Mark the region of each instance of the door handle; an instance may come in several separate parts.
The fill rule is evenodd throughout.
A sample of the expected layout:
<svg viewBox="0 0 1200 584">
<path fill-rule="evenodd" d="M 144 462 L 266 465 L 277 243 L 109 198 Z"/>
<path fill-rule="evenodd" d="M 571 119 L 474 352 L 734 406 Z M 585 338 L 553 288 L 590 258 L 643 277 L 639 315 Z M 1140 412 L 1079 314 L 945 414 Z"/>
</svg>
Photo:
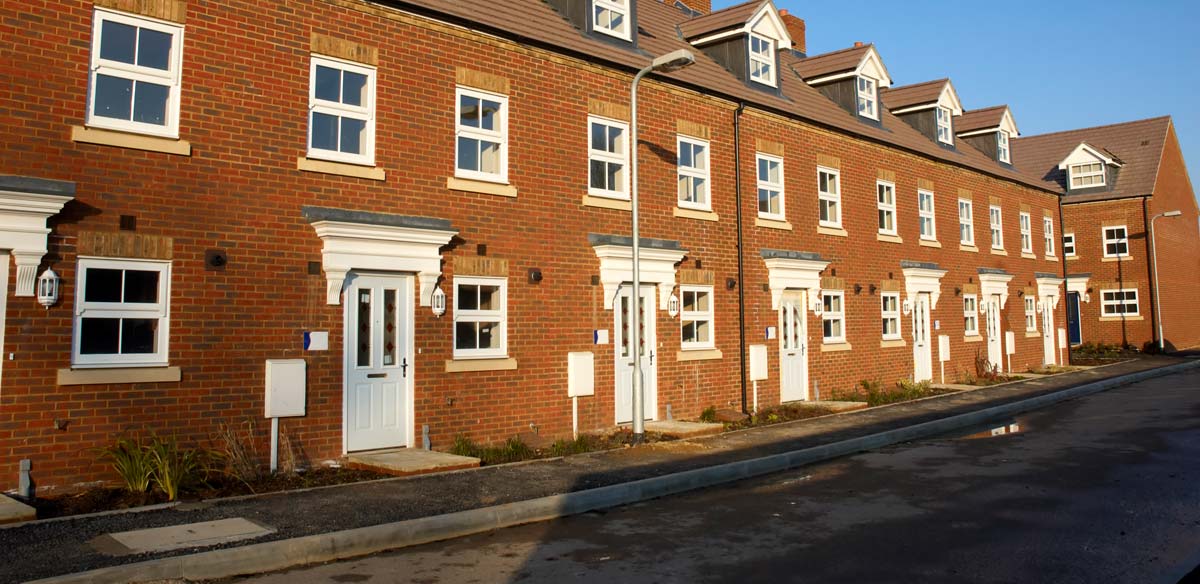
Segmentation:
<svg viewBox="0 0 1200 584">
<path fill-rule="evenodd" d="M 402 359 L 401 370 L 402 368 L 402 377 L 406 378 L 406 374 L 407 368 L 408 366 L 406 357 Z"/>
<path fill-rule="evenodd" d="M 365 376 L 369 379 L 385 378 L 387 377 L 387 373 L 372 373 Z"/>
<path fill-rule="evenodd" d="M 649 364 L 653 366 L 654 358 L 654 351 L 650 351 L 649 354 Z"/>
</svg>

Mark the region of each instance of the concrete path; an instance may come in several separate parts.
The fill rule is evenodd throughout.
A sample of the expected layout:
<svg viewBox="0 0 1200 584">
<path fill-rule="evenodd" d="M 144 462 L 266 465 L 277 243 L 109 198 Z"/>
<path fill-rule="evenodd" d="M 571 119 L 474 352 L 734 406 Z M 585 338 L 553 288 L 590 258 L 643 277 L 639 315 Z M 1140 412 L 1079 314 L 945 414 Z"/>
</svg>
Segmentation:
<svg viewBox="0 0 1200 584">
<path fill-rule="evenodd" d="M 564 458 L 273 495 L 203 503 L 151 511 L 40 522 L 0 530 L 0 547 L 9 561 L 0 564 L 0 581 L 25 580 L 79 572 L 134 562 L 181 556 L 185 550 L 116 558 L 99 554 L 86 542 L 106 533 L 244 517 L 277 530 L 248 544 L 225 544 L 238 550 L 236 559 L 218 552 L 182 557 L 180 561 L 139 564 L 138 576 L 176 577 L 171 574 L 224 574 L 206 569 L 262 564 L 262 570 L 321 560 L 359 549 L 377 551 L 404 541 L 419 542 L 481 529 L 510 524 L 511 520 L 535 521 L 582 509 L 603 507 L 761 473 L 922 436 L 913 429 L 936 430 L 944 421 L 960 420 L 991 408 L 1057 399 L 1063 389 L 1184 362 L 1160 357 L 958 394 L 696 439 Z M 130 579 L 132 572 L 109 572 L 108 579 Z M 562 499 L 592 493 L 591 499 Z"/>
<path fill-rule="evenodd" d="M 0 524 L 16 523 L 30 520 L 36 518 L 36 510 L 32 507 L 0 493 Z"/>
</svg>

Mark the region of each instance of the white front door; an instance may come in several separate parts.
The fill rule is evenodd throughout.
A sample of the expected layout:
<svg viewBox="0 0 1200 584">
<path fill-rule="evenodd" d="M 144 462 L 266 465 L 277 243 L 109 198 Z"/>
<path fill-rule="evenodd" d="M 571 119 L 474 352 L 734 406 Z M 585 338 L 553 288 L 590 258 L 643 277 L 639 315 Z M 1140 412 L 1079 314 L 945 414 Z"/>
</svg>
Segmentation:
<svg viewBox="0 0 1200 584">
<path fill-rule="evenodd" d="M 808 348 L 806 302 L 806 291 L 787 291 L 781 302 L 779 312 L 780 362 L 780 402 L 808 400 L 808 365 L 807 354 Z"/>
<path fill-rule="evenodd" d="M 993 295 L 987 300 L 986 309 L 986 316 L 988 351 L 988 361 L 994 371 L 1003 370 L 1003 332 L 1001 328 L 1001 300 L 999 295 Z"/>
<path fill-rule="evenodd" d="M 918 382 L 932 380 L 932 352 L 930 338 L 930 295 L 926 293 L 918 293 L 914 301 L 912 316 L 913 321 L 914 381 Z"/>
<path fill-rule="evenodd" d="M 345 327 L 345 364 L 346 374 L 345 407 L 346 440 L 347 450 L 354 451 L 407 446 L 412 373 L 411 332 L 413 278 L 409 276 L 351 274 L 347 277 Z"/>
<path fill-rule="evenodd" d="M 1053 297 L 1046 297 L 1041 300 L 1044 304 L 1042 315 L 1042 327 L 1044 343 L 1044 364 L 1049 365 L 1053 365 L 1057 363 L 1055 336 L 1055 328 L 1053 312 Z"/>
<path fill-rule="evenodd" d="M 632 286 L 622 285 L 614 305 L 614 330 L 616 396 L 615 403 L 615 418 L 617 424 L 633 422 L 633 380 L 635 361 L 639 363 L 642 371 L 643 405 L 644 419 L 656 420 L 657 414 L 656 354 L 655 299 L 653 286 L 643 286 L 639 295 L 641 310 L 640 318 L 641 338 L 640 359 L 635 359 L 631 350 L 632 336 Z"/>
</svg>

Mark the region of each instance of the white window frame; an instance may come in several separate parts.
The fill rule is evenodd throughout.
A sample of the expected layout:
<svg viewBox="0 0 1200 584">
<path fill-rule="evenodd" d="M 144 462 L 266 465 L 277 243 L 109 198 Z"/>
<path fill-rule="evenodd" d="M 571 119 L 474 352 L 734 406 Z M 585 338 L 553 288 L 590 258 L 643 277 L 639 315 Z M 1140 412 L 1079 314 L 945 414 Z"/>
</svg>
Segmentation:
<svg viewBox="0 0 1200 584">
<path fill-rule="evenodd" d="M 1128 230 L 1127 225 L 1109 225 L 1102 227 L 1102 236 L 1104 244 L 1104 258 L 1116 258 L 1129 256 Z M 1109 245 L 1123 245 L 1125 249 L 1124 253 L 1119 252 L 1115 253 L 1109 253 Z M 1122 237 L 1109 238 L 1109 230 L 1117 230 L 1122 230 Z"/>
<path fill-rule="evenodd" d="M 711 183 L 711 147 L 709 141 L 682 135 L 677 135 L 677 203 L 679 207 L 704 211 L 711 211 L 712 192 Z M 700 201 L 688 201 L 683 198 L 684 193 L 680 192 L 678 178 L 686 177 L 689 179 L 688 184 L 694 184 L 691 179 L 699 178 L 703 180 L 704 190 L 704 198 Z M 698 168 L 694 166 L 684 166 L 681 152 L 684 144 L 703 147 L 704 168 Z M 693 153 L 693 163 L 697 159 Z"/>
<path fill-rule="evenodd" d="M 777 87 L 775 68 L 775 46 L 772 40 L 763 36 L 751 33 L 747 41 L 750 77 L 752 81 L 772 87 Z M 767 76 L 756 75 L 755 63 L 766 66 Z M 756 40 L 766 49 L 766 54 L 755 52 L 754 46 Z"/>
<path fill-rule="evenodd" d="M 179 117 L 182 74 L 182 56 L 184 27 L 178 24 L 94 7 L 86 126 L 173 138 L 177 138 L 179 134 Z M 165 108 L 166 124 L 158 125 L 95 115 L 96 85 L 98 75 L 102 75 L 162 85 L 169 87 L 167 102 Z M 172 35 L 171 52 L 168 71 L 105 59 L 101 59 L 102 26 L 107 21 L 151 30 Z"/>
<path fill-rule="evenodd" d="M 1045 250 L 1045 257 L 1055 257 L 1056 251 L 1054 240 L 1054 224 L 1052 218 L 1043 216 L 1043 223 Z"/>
<path fill-rule="evenodd" d="M 168 365 L 169 352 L 170 296 L 171 262 L 135 259 L 103 258 L 80 256 L 77 263 L 77 281 L 72 340 L 72 367 L 81 368 L 125 367 L 151 367 Z M 156 345 L 157 351 L 151 354 L 102 354 L 84 355 L 80 353 L 82 337 L 82 320 L 86 318 L 121 318 L 154 319 L 158 320 Z M 157 303 L 91 302 L 84 300 L 89 269 L 108 269 L 158 272 Z"/>
<path fill-rule="evenodd" d="M 1000 162 L 1011 164 L 1010 139 L 1008 132 L 1004 130 L 999 130 L 997 137 L 997 155 Z"/>
<path fill-rule="evenodd" d="M 971 337 L 980 336 L 979 327 L 978 296 L 975 294 L 963 294 L 964 301 L 963 305 L 964 321 L 964 336 Z"/>
<path fill-rule="evenodd" d="M 823 310 L 822 315 L 822 327 L 823 343 L 828 344 L 833 344 L 844 343 L 846 339 L 845 304 L 845 293 L 841 290 L 823 290 L 821 298 L 822 306 Z M 839 326 L 841 334 L 838 336 L 825 336 L 825 323 L 835 321 L 839 322 Z M 840 311 L 833 311 L 826 307 L 826 300 L 832 297 L 838 297 L 839 301 Z"/>
<path fill-rule="evenodd" d="M 1074 232 L 1066 232 L 1063 234 L 1064 256 L 1069 257 L 1076 257 L 1076 244 Z"/>
<path fill-rule="evenodd" d="M 935 119 L 937 131 L 937 138 L 939 142 L 949 145 L 953 145 L 952 118 L 952 113 L 950 109 L 945 107 L 940 106 L 935 109 Z"/>
<path fill-rule="evenodd" d="M 1032 241 L 1031 213 L 1022 211 L 1019 216 L 1021 243 L 1021 253 L 1033 254 Z"/>
<path fill-rule="evenodd" d="M 629 0 L 592 0 L 592 20 L 593 30 L 611 36 L 624 40 L 631 40 L 631 35 L 632 23 L 630 15 L 630 8 L 628 4 Z M 623 30 L 615 30 L 609 27 L 601 26 L 596 13 L 600 10 L 607 10 L 622 16 Z"/>
<path fill-rule="evenodd" d="M 681 350 L 705 350 L 715 348 L 715 295 L 713 286 L 680 286 L 680 334 Z M 709 340 L 700 342 L 684 342 L 682 336 L 683 329 L 689 322 L 708 322 Z M 686 302 L 684 302 L 684 294 L 689 293 L 703 293 L 708 295 L 708 310 L 685 310 Z"/>
<path fill-rule="evenodd" d="M 1089 188 L 1100 187 L 1106 185 L 1106 173 L 1105 164 L 1101 161 L 1096 161 L 1069 165 L 1069 184 L 1071 190 Z M 1099 178 L 1099 182 L 1091 182 L 1087 184 L 1076 185 L 1076 180 L 1092 179 Z M 1097 166 L 1099 170 L 1091 171 L 1082 171 L 1083 167 L 1089 167 L 1092 166 Z"/>
<path fill-rule="evenodd" d="M 756 153 L 755 170 L 757 178 L 757 186 L 759 197 L 759 202 L 761 206 L 761 195 L 763 191 L 775 192 L 779 202 L 779 214 L 774 214 L 762 211 L 760 206 L 758 216 L 765 219 L 780 221 L 786 221 L 785 204 L 785 187 L 784 160 L 780 157 L 763 153 Z M 760 164 L 764 162 L 778 164 L 779 172 L 779 183 L 774 183 L 764 179 L 759 173 Z"/>
<path fill-rule="evenodd" d="M 629 123 L 595 116 L 589 116 L 587 128 L 588 168 L 588 195 L 617 199 L 630 200 L 630 191 L 629 134 Z M 620 164 L 624 170 L 622 183 L 619 190 L 613 190 L 599 189 L 592 186 L 591 175 L 592 161 L 599 161 L 611 164 Z M 621 130 L 620 141 L 620 154 L 616 154 L 606 151 L 593 149 L 593 124 L 601 125 L 607 128 L 615 128 Z"/>
<path fill-rule="evenodd" d="M 310 60 L 309 103 L 307 139 L 307 157 L 311 158 L 373 166 L 375 162 L 375 123 L 376 67 L 369 66 L 324 56 L 312 55 Z M 312 142 L 313 130 L 313 116 L 317 113 L 326 114 L 339 118 L 349 118 L 365 121 L 364 133 L 366 134 L 364 152 L 360 154 L 345 153 L 338 150 L 315 149 Z M 316 78 L 318 66 L 364 75 L 367 79 L 365 104 L 361 106 L 353 106 L 316 98 Z"/>
<path fill-rule="evenodd" d="M 818 197 L 818 213 L 819 225 L 823 227 L 842 228 L 842 205 L 840 171 L 836 169 L 824 167 L 817 167 Z M 826 201 L 834 205 L 834 209 L 837 217 L 829 219 L 822 219 L 821 214 L 820 201 Z M 822 191 L 820 187 L 822 174 L 827 174 L 834 177 L 835 191 L 831 192 Z"/>
<path fill-rule="evenodd" d="M 874 120 L 879 120 L 878 81 L 870 77 L 858 75 L 855 83 L 857 100 L 857 111 L 858 115 Z"/>
<path fill-rule="evenodd" d="M 508 279 L 503 277 L 465 276 L 461 277 L 455 276 L 453 280 L 453 303 L 452 346 L 454 359 L 482 359 L 507 357 L 507 289 Z M 499 347 L 484 349 L 457 349 L 457 326 L 458 322 L 498 322 L 499 334 Z M 458 308 L 459 287 L 464 285 L 475 286 L 498 286 L 499 302 L 500 310 L 462 309 Z"/>
<path fill-rule="evenodd" d="M 882 340 L 902 340 L 901 316 L 900 294 L 897 292 L 886 292 L 881 294 L 881 324 L 883 329 L 882 336 Z M 893 323 L 895 332 L 890 334 L 886 332 L 888 322 Z M 888 302 L 889 298 L 893 303 L 893 310 L 888 310 Z"/>
<path fill-rule="evenodd" d="M 991 248 L 997 250 L 1004 250 L 1003 226 L 1002 211 L 1000 206 L 994 205 L 989 205 L 989 221 L 991 240 Z"/>
<path fill-rule="evenodd" d="M 881 234 L 894 236 L 898 234 L 898 220 L 896 206 L 895 184 L 891 182 L 887 181 L 878 180 L 876 185 L 877 191 L 877 206 L 879 214 L 879 222 L 883 224 L 885 216 L 891 218 L 891 229 L 887 229 L 881 225 L 879 227 L 879 233 Z M 882 193 L 890 193 L 890 203 L 879 199 L 884 198 Z"/>
<path fill-rule="evenodd" d="M 958 210 L 960 230 L 960 244 L 974 247 L 975 243 L 973 219 L 973 201 L 969 199 L 960 199 L 958 201 Z M 964 231 L 968 237 L 963 237 Z"/>
<path fill-rule="evenodd" d="M 1101 305 L 1101 317 L 1135 317 L 1140 315 L 1140 306 L 1138 289 L 1107 289 L 1100 291 Z M 1131 303 L 1134 308 L 1134 312 L 1123 312 L 1110 310 L 1119 306 L 1123 310 L 1127 308 Z M 1120 293 L 1124 297 L 1120 300 L 1110 299 L 1106 295 Z M 1126 296 L 1132 292 L 1133 297 L 1131 301 Z"/>
<path fill-rule="evenodd" d="M 1024 303 L 1024 308 L 1025 326 L 1026 332 L 1037 332 L 1037 322 L 1038 320 L 1036 312 L 1037 299 L 1031 295 L 1027 295 L 1023 297 Z"/>
<path fill-rule="evenodd" d="M 454 109 L 455 139 L 455 177 L 508 184 L 508 113 L 509 105 L 507 96 L 495 93 L 462 86 L 456 86 Z M 499 173 L 489 173 L 458 167 L 460 137 L 499 143 Z M 461 125 L 461 103 L 464 96 L 482 100 L 494 101 L 500 105 L 498 130 L 488 130 Z"/>
<path fill-rule="evenodd" d="M 937 241 L 937 236 L 935 206 L 935 196 L 934 192 L 925 190 L 918 190 L 918 206 L 920 238 L 929 241 Z M 922 204 L 922 198 L 926 196 L 928 197 L 929 204 L 927 210 Z M 925 226 L 927 223 L 930 231 L 926 233 Z"/>
</svg>

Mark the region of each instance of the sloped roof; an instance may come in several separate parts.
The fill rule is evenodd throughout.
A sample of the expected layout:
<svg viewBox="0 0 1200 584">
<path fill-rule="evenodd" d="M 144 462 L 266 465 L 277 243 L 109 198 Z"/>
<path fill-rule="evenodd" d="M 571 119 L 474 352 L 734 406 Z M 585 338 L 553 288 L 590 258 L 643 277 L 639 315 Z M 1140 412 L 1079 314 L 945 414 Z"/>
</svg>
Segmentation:
<svg viewBox="0 0 1200 584">
<path fill-rule="evenodd" d="M 946 84 L 950 81 L 947 77 L 937 80 L 898 87 L 880 89 L 880 96 L 887 108 L 893 110 L 914 106 L 934 103 L 939 100 Z"/>
<path fill-rule="evenodd" d="M 679 31 L 685 39 L 692 39 L 709 34 L 744 25 L 761 7 L 766 0 L 752 0 L 752 1 L 736 5 L 679 23 Z"/>
<path fill-rule="evenodd" d="M 955 132 L 960 134 L 975 131 L 996 128 L 1001 125 L 1007 106 L 1002 105 L 968 111 L 966 111 L 955 120 Z"/>
<path fill-rule="evenodd" d="M 858 67 L 867 53 L 872 49 L 873 45 L 866 44 L 859 47 L 852 47 L 814 56 L 810 56 L 795 63 L 793 67 L 798 74 L 806 80 L 854 70 Z"/>
<path fill-rule="evenodd" d="M 1059 164 L 1083 142 L 1102 152 L 1108 152 L 1124 163 L 1111 190 L 1103 192 L 1064 196 L 1064 202 L 1084 202 L 1134 197 L 1152 194 L 1157 176 L 1158 169 L 1171 120 L 1169 116 L 1160 117 L 1110 125 L 1013 139 L 1012 155 L 1015 167 L 1029 176 L 1043 181 L 1047 187 L 1062 190 L 1066 190 L 1066 171 L 1058 168 Z"/>
</svg>

